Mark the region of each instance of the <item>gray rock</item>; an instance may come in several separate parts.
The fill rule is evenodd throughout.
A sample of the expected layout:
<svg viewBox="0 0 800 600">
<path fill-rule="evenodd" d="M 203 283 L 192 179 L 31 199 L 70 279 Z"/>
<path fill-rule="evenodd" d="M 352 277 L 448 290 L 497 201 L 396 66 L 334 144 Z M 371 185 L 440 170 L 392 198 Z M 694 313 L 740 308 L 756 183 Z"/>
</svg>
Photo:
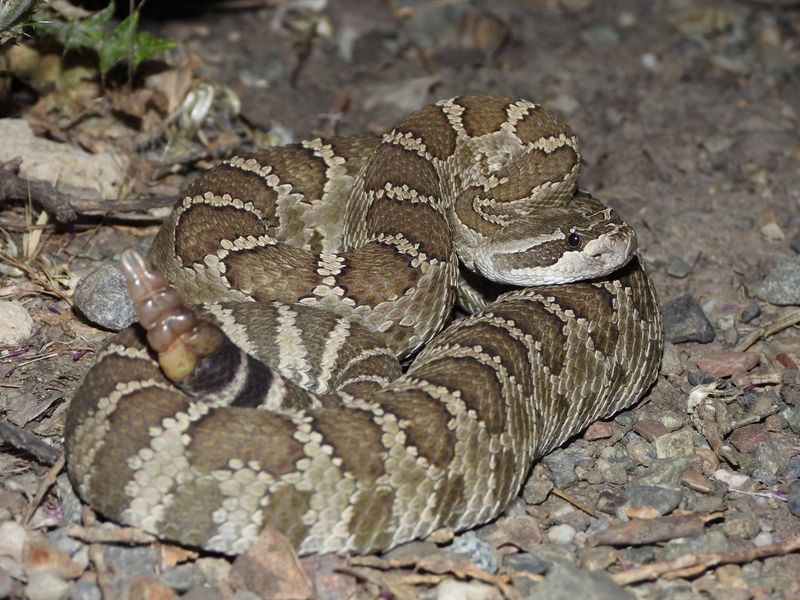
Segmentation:
<svg viewBox="0 0 800 600">
<path fill-rule="evenodd" d="M 642 485 L 633 485 L 626 490 L 624 495 L 628 505 L 632 507 L 650 507 L 654 509 L 661 515 L 667 514 L 678 507 L 683 497 L 683 493 L 681 489 L 676 489 L 658 486 Z"/>
<path fill-rule="evenodd" d="M 625 447 L 629 457 L 639 464 L 647 466 L 651 465 L 657 458 L 655 450 L 651 444 L 637 435 L 632 439 L 628 441 Z"/>
<path fill-rule="evenodd" d="M 800 435 L 800 405 L 798 405 L 787 411 L 786 411 L 784 415 L 787 421 L 788 425 L 792 432 L 796 434 Z"/>
<path fill-rule="evenodd" d="M 606 25 L 595 25 L 585 28 L 580 34 L 581 39 L 589 45 L 593 47 L 608 47 L 613 46 L 619 43 L 619 35 L 615 29 Z"/>
<path fill-rule="evenodd" d="M 77 523 L 81 521 L 82 505 L 73 488 L 66 473 L 62 473 L 56 480 L 56 485 L 59 496 L 61 500 L 61 507 L 64 521 L 70 523 Z"/>
<path fill-rule="evenodd" d="M 119 331 L 134 322 L 136 318 L 133 304 L 128 294 L 124 277 L 116 265 L 108 264 L 100 267 L 82 279 L 77 286 L 73 298 L 76 308 L 86 319 L 95 324 L 112 331 Z"/>
<path fill-rule="evenodd" d="M 667 302 L 663 307 L 663 322 L 666 341 L 673 343 L 693 342 L 707 343 L 713 341 L 715 334 L 713 327 L 697 302 L 691 296 L 686 295 Z"/>
<path fill-rule="evenodd" d="M 25 591 L 25 595 L 28 600 L 67 600 L 70 596 L 70 583 L 57 576 L 52 570 L 43 570 L 34 573 L 30 576 Z"/>
<path fill-rule="evenodd" d="M 491 573 L 497 572 L 498 568 L 497 558 L 491 545 L 477 537 L 473 531 L 469 531 L 457 537 L 445 549 L 451 552 L 468 556 L 471 561 L 482 570 Z"/>
<path fill-rule="evenodd" d="M 140 575 L 145 575 L 152 578 L 156 577 L 157 569 L 160 562 L 160 552 L 154 547 L 143 546 L 135 547 L 128 547 L 109 544 L 103 549 L 106 562 L 112 575 L 111 585 L 115 593 L 114 597 L 122 598 L 129 588 L 133 580 Z"/>
<path fill-rule="evenodd" d="M 702 371 L 692 371 L 687 374 L 687 380 L 689 384 L 693 386 L 704 385 L 711 383 L 717 380 L 717 377 L 709 373 Z"/>
<path fill-rule="evenodd" d="M 800 479 L 800 457 L 794 457 L 790 458 L 784 471 L 783 476 L 786 480 Z"/>
<path fill-rule="evenodd" d="M 503 560 L 504 567 L 508 570 L 526 572 L 536 574 L 544 574 L 550 569 L 551 564 L 535 555 L 525 552 L 505 556 Z"/>
<path fill-rule="evenodd" d="M 547 467 L 551 474 L 554 485 L 564 490 L 578 481 L 578 477 L 574 470 L 577 463 L 577 458 L 562 449 L 558 449 L 541 459 L 542 463 Z"/>
<path fill-rule="evenodd" d="M 613 582 L 606 573 L 598 571 L 589 571 L 565 564 L 557 564 L 550 571 L 542 583 L 528 596 L 528 600 L 573 600 L 578 597 L 584 600 L 633 600 L 634 596 L 629 592 Z"/>
<path fill-rule="evenodd" d="M 758 534 L 760 530 L 757 515 L 751 511 L 729 511 L 726 514 L 724 522 L 721 525 L 722 530 L 729 536 L 733 538 L 746 539 L 751 539 Z"/>
<path fill-rule="evenodd" d="M 800 480 L 795 480 L 788 486 L 787 493 L 788 506 L 790 513 L 797 517 L 800 517 Z"/>
<path fill-rule="evenodd" d="M 685 458 L 661 458 L 654 461 L 645 474 L 635 480 L 636 485 L 656 485 L 679 488 L 684 474 L 692 464 Z"/>
<path fill-rule="evenodd" d="M 742 324 L 747 324 L 756 318 L 761 315 L 761 310 L 760 306 L 757 301 L 752 301 L 742 312 L 740 316 L 740 320 Z"/>
<path fill-rule="evenodd" d="M 671 255 L 665 268 L 667 274 L 672 277 L 681 279 L 686 277 L 691 271 L 691 266 L 678 256 Z"/>
<path fill-rule="evenodd" d="M 658 437 L 654 442 L 656 454 L 658 458 L 665 458 L 688 457 L 694 455 L 694 438 L 691 430 L 686 428 L 670 432 Z"/>
<path fill-rule="evenodd" d="M 701 554 L 713 552 L 728 552 L 731 548 L 730 542 L 724 532 L 720 530 L 713 530 L 704 534 L 690 538 L 680 538 L 670 541 L 665 544 L 662 560 L 672 560 L 687 554 Z"/>
<path fill-rule="evenodd" d="M 205 582 L 205 578 L 201 572 L 191 563 L 187 563 L 168 568 L 161 573 L 158 578 L 161 583 L 179 592 L 185 592 L 195 587 L 201 587 Z"/>
<path fill-rule="evenodd" d="M 767 485 L 774 485 L 778 480 L 778 475 L 783 472 L 788 463 L 788 453 L 779 449 L 773 442 L 761 442 L 756 447 L 756 459 L 757 467 L 752 474 L 753 478 Z"/>
<path fill-rule="evenodd" d="M 781 259 L 763 281 L 757 292 L 758 297 L 774 305 L 795 305 L 800 304 L 800 256 L 792 256 Z"/>
<path fill-rule="evenodd" d="M 539 477 L 534 472 L 527 481 L 523 489 L 522 496 L 525 502 L 530 505 L 538 505 L 545 501 L 549 494 L 555 486 L 552 480 Z"/>
<path fill-rule="evenodd" d="M 75 582 L 73 592 L 73 600 L 102 600 L 102 595 L 99 587 L 95 582 L 82 578 Z"/>
<path fill-rule="evenodd" d="M 787 369 L 783 371 L 781 375 L 780 398 L 782 401 L 790 406 L 800 405 L 800 371 Z"/>
</svg>

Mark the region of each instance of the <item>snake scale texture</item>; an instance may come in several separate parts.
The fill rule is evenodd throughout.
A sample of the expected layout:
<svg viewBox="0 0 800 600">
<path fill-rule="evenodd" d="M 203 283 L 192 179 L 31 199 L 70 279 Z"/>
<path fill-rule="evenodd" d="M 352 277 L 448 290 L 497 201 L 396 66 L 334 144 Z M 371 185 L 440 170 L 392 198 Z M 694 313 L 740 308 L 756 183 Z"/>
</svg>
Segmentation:
<svg viewBox="0 0 800 600">
<path fill-rule="evenodd" d="M 575 136 L 561 118 L 529 102 L 509 98 L 461 97 L 438 102 L 413 113 L 384 135 L 312 140 L 230 159 L 193 181 L 154 239 L 149 262 L 130 252 L 122 260 L 141 324 L 117 334 L 102 351 L 71 402 L 64 432 L 69 475 L 81 498 L 107 517 L 180 543 L 235 555 L 250 547 L 266 525 L 282 531 L 301 552 L 369 553 L 425 536 L 440 527 L 469 528 L 495 518 L 518 493 L 532 463 L 592 422 L 633 404 L 654 381 L 661 355 L 661 321 L 656 294 L 637 254 L 634 232 L 612 211 L 576 188 L 581 155 Z M 487 298 L 482 278 L 515 288 L 495 299 Z M 447 325 L 457 298 L 475 313 Z"/>
</svg>

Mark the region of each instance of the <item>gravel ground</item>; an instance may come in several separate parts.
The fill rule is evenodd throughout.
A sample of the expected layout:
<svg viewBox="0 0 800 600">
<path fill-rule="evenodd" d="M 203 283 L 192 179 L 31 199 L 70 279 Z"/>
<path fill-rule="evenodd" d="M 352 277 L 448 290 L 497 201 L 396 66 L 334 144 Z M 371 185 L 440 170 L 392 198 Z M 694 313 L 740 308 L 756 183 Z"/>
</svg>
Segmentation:
<svg viewBox="0 0 800 600">
<path fill-rule="evenodd" d="M 452 544 L 416 543 L 369 563 L 317 556 L 275 563 L 274 554 L 254 552 L 233 562 L 160 545 L 88 543 L 66 536 L 71 525 L 92 526 L 92 515 L 82 514 L 62 475 L 43 499 L 35 498 L 60 447 L 65 409 L 95 350 L 109 334 L 73 314 L 64 300 L 39 295 L 33 274 L 0 272 L 0 292 L 18 302 L 0 307 L 0 328 L 23 328 L 32 338 L 6 347 L 0 358 L 0 416 L 48 444 L 35 461 L 22 441 L 0 445 L 0 596 L 43 598 L 83 597 L 204 598 L 305 597 L 314 589 L 319 598 L 577 598 L 800 598 L 800 337 L 791 317 L 800 303 L 800 6 L 793 2 L 694 2 L 687 0 L 510 0 L 491 2 L 368 2 L 324 0 L 249 8 L 240 3 L 212 3 L 206 12 L 153 17 L 146 27 L 200 57 L 196 72 L 237 95 L 245 122 L 278 142 L 385 128 L 421 105 L 457 94 L 511 95 L 538 101 L 566 116 L 582 142 L 585 162 L 581 185 L 614 207 L 635 229 L 664 307 L 667 342 L 661 375 L 643 402 L 634 409 L 592 425 L 587 432 L 537 465 L 521 496 L 495 524 L 457 536 Z M 83 226 L 52 230 L 41 248 L 41 260 L 70 257 L 67 288 L 132 245 L 146 248 L 156 226 L 115 220 L 84 221 Z M 6 256 L 14 244 L 22 245 L 25 216 L 20 206 L 0 205 Z M 174 193 L 184 176 L 181 171 L 148 188 L 152 193 Z M 747 336 L 786 317 L 787 325 L 753 340 Z"/>
</svg>

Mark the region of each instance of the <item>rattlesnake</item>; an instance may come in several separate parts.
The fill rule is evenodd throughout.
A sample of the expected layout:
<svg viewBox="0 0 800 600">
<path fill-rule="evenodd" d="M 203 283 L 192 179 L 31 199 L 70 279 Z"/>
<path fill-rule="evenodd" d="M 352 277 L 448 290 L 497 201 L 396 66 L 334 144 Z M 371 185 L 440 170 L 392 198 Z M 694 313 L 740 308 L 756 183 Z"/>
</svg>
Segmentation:
<svg viewBox="0 0 800 600">
<path fill-rule="evenodd" d="M 300 552 L 373 552 L 425 536 L 438 527 L 468 528 L 495 518 L 519 491 L 531 463 L 594 420 L 633 404 L 654 380 L 661 354 L 661 322 L 655 292 L 638 258 L 633 232 L 609 209 L 576 188 L 581 157 L 576 138 L 562 119 L 534 104 L 509 98 L 465 97 L 438 102 L 410 115 L 381 138 L 367 136 L 309 141 L 227 161 L 194 181 L 159 231 L 150 255 L 173 289 L 136 254 L 125 254 L 122 263 L 153 353 L 139 327 L 123 331 L 104 348 L 69 406 L 65 433 L 67 461 L 72 482 L 82 498 L 106 516 L 172 540 L 229 554 L 246 550 L 266 525 L 283 531 Z M 485 301 L 473 275 L 459 273 L 457 256 L 470 269 L 503 284 L 548 284 L 510 291 L 475 314 L 455 322 L 425 346 L 403 375 L 396 358 L 410 358 L 437 332 L 450 315 L 458 284 L 464 304 L 480 307 Z M 198 314 L 183 305 L 175 289 L 191 302 L 209 302 Z M 590 282 L 555 285 L 589 276 Z"/>
</svg>

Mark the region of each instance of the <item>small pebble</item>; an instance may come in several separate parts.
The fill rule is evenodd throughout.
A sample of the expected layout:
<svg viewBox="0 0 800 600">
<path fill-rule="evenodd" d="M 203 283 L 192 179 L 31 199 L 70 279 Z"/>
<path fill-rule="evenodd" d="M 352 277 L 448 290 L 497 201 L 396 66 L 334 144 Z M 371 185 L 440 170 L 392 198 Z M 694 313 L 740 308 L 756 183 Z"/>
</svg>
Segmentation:
<svg viewBox="0 0 800 600">
<path fill-rule="evenodd" d="M 566 524 L 562 524 L 551 527 L 547 532 L 547 536 L 552 542 L 564 544 L 571 543 L 575 537 L 577 531 L 570 525 Z"/>
<path fill-rule="evenodd" d="M 760 443 L 770 442 L 771 438 L 768 431 L 763 423 L 753 423 L 755 424 L 746 425 L 733 431 L 728 438 L 728 441 L 737 449 L 741 452 L 752 454 L 756 452 L 756 448 Z"/>
<path fill-rule="evenodd" d="M 727 484 L 732 490 L 749 492 L 758 490 L 759 485 L 749 477 L 740 473 L 736 473 L 723 469 L 718 469 L 714 474 L 715 479 Z"/>
<path fill-rule="evenodd" d="M 800 256 L 791 256 L 781 259 L 773 269 L 766 277 L 757 291 L 758 297 L 774 305 L 795 305 L 800 304 Z"/>
<path fill-rule="evenodd" d="M 556 487 L 565 489 L 572 485 L 578 481 L 578 477 L 574 470 L 577 463 L 576 457 L 568 453 L 562 449 L 558 449 L 553 452 L 542 459 L 542 463 L 547 467 L 551 474 L 552 479 Z"/>
<path fill-rule="evenodd" d="M 667 274 L 672 277 L 681 279 L 686 277 L 691 271 L 691 266 L 681 258 L 673 255 L 671 255 L 665 268 Z"/>
<path fill-rule="evenodd" d="M 760 530 L 757 517 L 753 512 L 747 511 L 728 511 L 721 526 L 723 531 L 729 536 L 733 538 L 746 539 L 751 539 L 757 535 Z"/>
<path fill-rule="evenodd" d="M 521 571 L 536 574 L 545 574 L 552 564 L 532 554 L 524 552 L 505 556 L 503 560 L 504 567 L 508 570 L 517 571 Z"/>
<path fill-rule="evenodd" d="M 25 595 L 28 600 L 67 600 L 71 595 L 69 582 L 59 577 L 51 570 L 41 570 L 33 573 L 29 578 L 25 590 Z"/>
<path fill-rule="evenodd" d="M 693 342 L 707 343 L 713 341 L 715 334 L 713 327 L 699 305 L 693 297 L 686 295 L 665 303 L 662 310 L 665 339 L 672 343 Z"/>
<path fill-rule="evenodd" d="M 2 300 L 0 303 L 0 346 L 17 346 L 29 338 L 33 335 L 34 322 L 24 305 L 17 301 L 11 300 Z"/>
<path fill-rule="evenodd" d="M 790 406 L 800 405 L 800 371 L 796 370 L 784 370 L 781 375 L 781 379 L 780 394 L 781 400 Z"/>
<path fill-rule="evenodd" d="M 753 539 L 753 544 L 758 547 L 769 545 L 774 543 L 773 535 L 769 532 L 764 531 L 756 535 Z"/>
<path fill-rule="evenodd" d="M 740 321 L 744 324 L 748 324 L 754 319 L 761 315 L 761 308 L 757 301 L 753 301 L 743 310 L 740 316 Z"/>
<path fill-rule="evenodd" d="M 683 490 L 651 485 L 633 485 L 625 490 L 624 496 L 629 506 L 634 507 L 652 508 L 660 515 L 665 515 L 671 512 L 678 507 L 683 497 Z"/>
<path fill-rule="evenodd" d="M 583 438 L 586 440 L 591 441 L 610 438 L 613 434 L 613 428 L 609 423 L 602 421 L 595 421 L 589 425 L 584 433 Z"/>
<path fill-rule="evenodd" d="M 788 506 L 790 513 L 796 517 L 800 517 L 800 479 L 799 479 L 792 482 L 789 486 L 786 493 L 788 502 Z"/>
<path fill-rule="evenodd" d="M 634 426 L 633 430 L 649 442 L 653 442 L 658 438 L 667 433 L 667 428 L 660 420 L 652 419 L 641 419 Z"/>
<path fill-rule="evenodd" d="M 745 373 L 758 365 L 760 361 L 760 357 L 758 353 L 754 352 L 709 352 L 697 361 L 698 368 L 703 371 L 719 377 L 726 377 L 741 373 Z"/>
<path fill-rule="evenodd" d="M 488 543 L 481 539 L 473 531 L 469 531 L 455 538 L 455 539 L 446 549 L 451 552 L 468 556 L 471 561 L 479 568 L 488 573 L 495 573 L 498 569 L 498 565 L 497 558 L 492 547 Z"/>
<path fill-rule="evenodd" d="M 691 430 L 687 428 L 676 431 L 667 433 L 655 439 L 655 447 L 657 458 L 663 458 L 687 457 L 694 455 L 694 438 Z"/>
<path fill-rule="evenodd" d="M 714 484 L 710 480 L 695 469 L 689 469 L 683 476 L 681 483 L 690 489 L 704 494 L 713 493 L 716 488 Z"/>
<path fill-rule="evenodd" d="M 118 266 L 111 264 L 106 264 L 93 271 L 82 279 L 77 285 L 73 298 L 77 310 L 90 322 L 112 331 L 118 331 L 126 327 L 136 320 L 133 304 L 128 294 L 126 282 Z"/>
</svg>

